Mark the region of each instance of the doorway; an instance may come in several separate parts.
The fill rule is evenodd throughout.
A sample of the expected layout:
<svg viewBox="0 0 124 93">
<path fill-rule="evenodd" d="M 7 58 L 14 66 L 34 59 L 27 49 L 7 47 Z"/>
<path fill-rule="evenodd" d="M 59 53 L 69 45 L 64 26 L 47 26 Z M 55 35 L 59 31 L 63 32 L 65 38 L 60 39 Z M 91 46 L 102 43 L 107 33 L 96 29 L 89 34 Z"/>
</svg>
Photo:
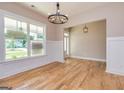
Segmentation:
<svg viewBox="0 0 124 93">
<path fill-rule="evenodd" d="M 68 58 L 69 57 L 73 58 L 86 59 L 90 60 L 105 61 L 106 59 L 106 20 L 96 20 L 98 21 L 88 22 L 90 23 L 81 24 L 71 27 L 65 28 L 64 31 L 64 58 Z M 87 33 L 86 31 L 85 29 L 87 29 Z"/>
</svg>

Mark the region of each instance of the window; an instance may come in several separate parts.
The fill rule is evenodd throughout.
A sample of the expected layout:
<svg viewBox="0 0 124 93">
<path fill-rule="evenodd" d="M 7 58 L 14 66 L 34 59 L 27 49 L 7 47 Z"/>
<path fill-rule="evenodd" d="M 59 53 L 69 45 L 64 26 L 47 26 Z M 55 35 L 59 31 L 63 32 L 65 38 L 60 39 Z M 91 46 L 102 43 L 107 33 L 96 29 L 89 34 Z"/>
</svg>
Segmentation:
<svg viewBox="0 0 124 93">
<path fill-rule="evenodd" d="M 5 55 L 6 53 L 5 58 L 6 60 L 10 60 L 19 58 L 26 57 L 27 55 L 27 25 L 26 23 L 11 19 L 7 18 L 5 18 L 5 33 L 4 31 L 5 35 L 5 45 L 6 51 Z"/>
<path fill-rule="evenodd" d="M 4 20 L 4 24 L 5 24 L 4 28 L 5 44 L 5 60 L 11 60 L 18 59 L 30 56 L 44 55 L 45 53 L 45 46 L 44 48 L 45 42 L 45 36 L 44 27 L 42 26 L 35 25 L 25 22 L 23 22 L 18 20 L 10 19 L 12 18 L 5 17 Z M 29 30 L 28 28 L 29 26 Z"/>
<path fill-rule="evenodd" d="M 43 27 L 41 27 L 34 25 L 30 24 L 30 39 L 31 53 L 32 56 L 35 55 L 33 56 L 41 54 L 43 55 L 44 54 L 44 50 L 43 45 L 44 47 L 43 43 L 44 45 L 44 40 L 45 36 L 44 38 L 45 35 L 44 34 Z"/>
<path fill-rule="evenodd" d="M 69 32 L 64 32 L 64 49 L 65 57 L 69 56 Z"/>
</svg>

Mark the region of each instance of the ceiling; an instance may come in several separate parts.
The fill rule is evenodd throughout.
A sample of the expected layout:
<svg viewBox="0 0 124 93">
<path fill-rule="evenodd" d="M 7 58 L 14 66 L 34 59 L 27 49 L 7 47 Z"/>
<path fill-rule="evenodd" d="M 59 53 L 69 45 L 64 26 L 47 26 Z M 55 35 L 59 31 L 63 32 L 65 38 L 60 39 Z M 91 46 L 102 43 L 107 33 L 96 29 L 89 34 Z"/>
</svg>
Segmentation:
<svg viewBox="0 0 124 93">
<path fill-rule="evenodd" d="M 107 3 L 101 2 L 60 2 L 60 12 L 66 14 L 70 17 L 81 13 L 94 8 L 97 8 L 106 4 Z M 34 10 L 38 12 L 47 17 L 49 12 L 50 14 L 51 12 L 51 14 L 56 12 L 56 3 L 54 2 L 25 2 L 21 3 L 21 4 Z M 31 5 L 33 5 L 36 7 L 31 7 Z"/>
</svg>

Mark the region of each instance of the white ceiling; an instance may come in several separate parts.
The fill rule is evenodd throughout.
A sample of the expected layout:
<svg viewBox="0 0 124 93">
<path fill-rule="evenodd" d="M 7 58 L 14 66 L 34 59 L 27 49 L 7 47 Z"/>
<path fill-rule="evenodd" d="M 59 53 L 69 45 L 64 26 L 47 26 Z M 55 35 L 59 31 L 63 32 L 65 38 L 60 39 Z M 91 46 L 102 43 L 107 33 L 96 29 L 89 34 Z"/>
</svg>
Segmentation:
<svg viewBox="0 0 124 93">
<path fill-rule="evenodd" d="M 106 4 L 107 3 L 101 2 L 60 2 L 60 12 L 68 15 L 69 17 L 72 16 L 76 15 L 91 9 L 96 8 L 97 8 Z M 42 15 L 47 16 L 48 16 L 48 13 L 55 13 L 56 11 L 56 3 L 54 2 L 23 2 L 25 3 L 20 3 L 23 5 L 32 9 L 41 13 Z M 36 6 L 32 8 L 31 5 L 32 5 Z"/>
</svg>

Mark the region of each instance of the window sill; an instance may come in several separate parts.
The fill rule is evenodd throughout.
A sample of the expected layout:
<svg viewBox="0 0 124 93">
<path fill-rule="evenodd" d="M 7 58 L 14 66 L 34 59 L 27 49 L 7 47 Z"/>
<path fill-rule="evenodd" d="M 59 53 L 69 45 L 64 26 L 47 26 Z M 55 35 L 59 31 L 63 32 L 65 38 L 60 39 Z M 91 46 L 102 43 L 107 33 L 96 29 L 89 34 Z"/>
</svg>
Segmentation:
<svg viewBox="0 0 124 93">
<path fill-rule="evenodd" d="M 10 63 L 11 61 L 11 63 L 19 61 L 31 59 L 35 58 L 44 57 L 48 55 L 37 55 L 35 56 L 25 57 L 17 59 L 11 60 L 9 60 L 1 61 L 0 64 L 5 63 Z"/>
</svg>

